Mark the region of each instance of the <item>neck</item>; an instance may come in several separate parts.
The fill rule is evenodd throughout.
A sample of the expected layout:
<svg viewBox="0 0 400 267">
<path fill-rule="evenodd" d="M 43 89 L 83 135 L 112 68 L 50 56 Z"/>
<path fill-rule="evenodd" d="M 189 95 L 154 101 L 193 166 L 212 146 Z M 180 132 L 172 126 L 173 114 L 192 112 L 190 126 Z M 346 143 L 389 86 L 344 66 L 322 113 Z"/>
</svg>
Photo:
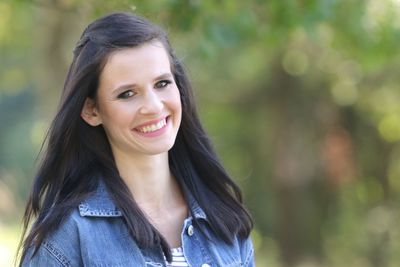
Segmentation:
<svg viewBox="0 0 400 267">
<path fill-rule="evenodd" d="M 128 187 L 136 202 L 142 209 L 147 210 L 156 211 L 161 210 L 167 206 L 174 205 L 181 202 L 183 198 L 178 185 L 175 179 L 171 174 L 168 161 L 168 152 L 156 155 L 144 155 L 140 157 L 135 156 L 134 158 L 121 155 L 115 155 L 116 164 L 120 175 Z"/>
</svg>

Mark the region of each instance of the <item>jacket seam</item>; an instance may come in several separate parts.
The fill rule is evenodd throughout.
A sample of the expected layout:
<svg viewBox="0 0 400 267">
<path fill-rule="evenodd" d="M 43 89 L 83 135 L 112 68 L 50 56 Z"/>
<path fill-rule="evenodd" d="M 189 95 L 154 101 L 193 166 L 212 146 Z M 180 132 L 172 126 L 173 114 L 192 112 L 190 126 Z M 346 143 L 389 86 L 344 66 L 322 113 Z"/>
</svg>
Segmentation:
<svg viewBox="0 0 400 267">
<path fill-rule="evenodd" d="M 255 249 L 251 248 L 249 253 L 248 254 L 244 263 L 244 265 L 245 267 L 248 266 L 253 256 L 254 250 Z"/>
<path fill-rule="evenodd" d="M 44 248 L 56 259 L 65 267 L 70 267 L 71 265 L 70 261 L 68 260 L 66 256 L 53 246 L 51 243 L 44 241 L 43 244 Z"/>
</svg>

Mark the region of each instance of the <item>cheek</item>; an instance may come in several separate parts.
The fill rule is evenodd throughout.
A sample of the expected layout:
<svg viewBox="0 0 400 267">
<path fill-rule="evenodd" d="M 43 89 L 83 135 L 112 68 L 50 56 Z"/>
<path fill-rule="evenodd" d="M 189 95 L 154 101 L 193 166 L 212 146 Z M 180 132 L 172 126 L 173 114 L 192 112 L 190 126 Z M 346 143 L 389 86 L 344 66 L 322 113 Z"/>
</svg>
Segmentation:
<svg viewBox="0 0 400 267">
<path fill-rule="evenodd" d="M 129 125 L 130 121 L 131 121 L 132 115 L 135 111 L 132 110 L 132 106 L 126 105 L 111 105 L 104 109 L 101 115 L 103 122 L 104 126 L 107 127 L 112 128 L 112 126 L 125 125 Z"/>
<path fill-rule="evenodd" d="M 181 113 L 182 109 L 182 106 L 180 94 L 178 88 L 176 88 L 176 91 L 175 89 L 174 94 L 171 100 L 172 104 L 173 102 L 174 109 L 180 113 Z"/>
<path fill-rule="evenodd" d="M 176 122 L 178 126 L 179 127 L 180 127 L 182 120 L 182 106 L 181 99 L 179 93 L 178 94 L 175 100 L 175 106 L 174 104 Z"/>
</svg>

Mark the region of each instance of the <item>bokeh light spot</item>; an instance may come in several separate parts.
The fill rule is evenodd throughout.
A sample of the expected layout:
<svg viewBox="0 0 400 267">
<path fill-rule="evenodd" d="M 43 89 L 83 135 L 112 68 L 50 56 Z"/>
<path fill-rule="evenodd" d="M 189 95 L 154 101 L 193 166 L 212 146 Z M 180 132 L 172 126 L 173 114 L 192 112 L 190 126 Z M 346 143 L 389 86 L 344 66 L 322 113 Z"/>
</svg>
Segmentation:
<svg viewBox="0 0 400 267">
<path fill-rule="evenodd" d="M 339 105 L 344 106 L 348 106 L 353 104 L 357 101 L 358 97 L 358 90 L 354 83 L 351 81 L 347 80 L 343 80 L 338 82 L 332 87 L 331 88 L 331 93 L 335 102 Z"/>
<path fill-rule="evenodd" d="M 399 141 L 400 139 L 400 115 L 398 114 L 391 114 L 384 116 L 382 120 L 379 123 L 378 128 L 381 135 L 386 141 L 392 142 Z"/>
<path fill-rule="evenodd" d="M 304 74 L 305 74 L 308 69 L 309 65 L 309 61 L 307 56 L 304 52 L 297 50 L 290 50 L 284 55 L 282 64 L 285 71 L 291 75 L 294 76 L 300 76 Z"/>
</svg>

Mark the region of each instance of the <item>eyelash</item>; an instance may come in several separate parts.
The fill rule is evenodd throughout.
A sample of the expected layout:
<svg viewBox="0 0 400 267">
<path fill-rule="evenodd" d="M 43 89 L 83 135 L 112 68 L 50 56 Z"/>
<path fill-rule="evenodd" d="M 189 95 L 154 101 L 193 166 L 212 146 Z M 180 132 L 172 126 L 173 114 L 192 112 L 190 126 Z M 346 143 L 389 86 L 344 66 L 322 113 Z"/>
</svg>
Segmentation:
<svg viewBox="0 0 400 267">
<path fill-rule="evenodd" d="M 118 95 L 118 98 L 122 99 L 126 99 L 135 95 L 135 93 L 131 90 L 127 90 L 129 91 L 126 91 Z"/>
<path fill-rule="evenodd" d="M 155 85 L 155 88 L 158 89 L 162 89 L 166 87 L 173 82 L 170 80 L 160 80 L 162 81 L 158 81 Z M 128 90 L 118 95 L 118 98 L 122 99 L 126 99 L 131 97 L 135 95 L 136 93 L 132 90 Z"/>
<path fill-rule="evenodd" d="M 158 87 L 158 89 L 167 87 L 168 85 L 172 83 L 172 81 L 170 80 L 160 80 L 162 81 L 157 82 L 155 86 L 157 89 Z M 161 84 L 164 84 L 160 86 L 157 86 Z"/>
</svg>

